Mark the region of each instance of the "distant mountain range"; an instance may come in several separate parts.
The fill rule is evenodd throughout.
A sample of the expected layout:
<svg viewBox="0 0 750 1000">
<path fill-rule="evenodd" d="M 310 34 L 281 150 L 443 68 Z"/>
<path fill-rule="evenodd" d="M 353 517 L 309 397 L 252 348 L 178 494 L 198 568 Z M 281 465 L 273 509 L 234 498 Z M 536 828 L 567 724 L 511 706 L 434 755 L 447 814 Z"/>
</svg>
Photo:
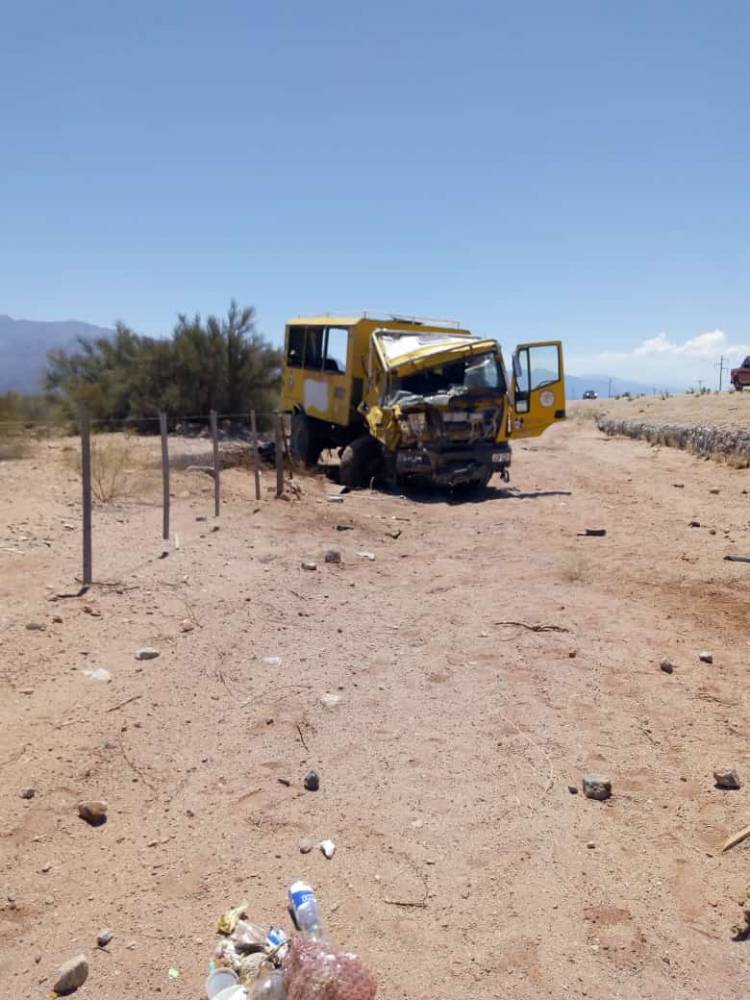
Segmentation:
<svg viewBox="0 0 750 1000">
<path fill-rule="evenodd" d="M 0 314 L 0 394 L 10 391 L 34 393 L 41 389 L 41 382 L 49 350 L 75 348 L 78 337 L 94 338 L 113 335 L 113 330 L 74 320 L 47 322 L 15 319 L 7 315 Z M 566 374 L 566 394 L 569 399 L 580 399 L 584 391 L 593 390 L 602 398 L 608 396 L 611 382 L 611 395 L 620 395 L 625 392 L 653 394 L 655 388 L 659 391 L 666 387 L 649 385 L 626 379 L 612 378 L 603 374 L 580 375 Z"/>
<path fill-rule="evenodd" d="M 96 337 L 112 335 L 113 331 L 80 321 L 45 322 L 15 319 L 7 315 L 0 314 L 0 394 L 10 391 L 34 393 L 41 389 L 41 380 L 46 364 L 48 351 L 57 348 L 67 349 L 75 346 L 78 337 Z"/>
<path fill-rule="evenodd" d="M 605 398 L 609 395 L 616 396 L 626 393 L 650 395 L 667 390 L 671 392 L 678 391 L 684 391 L 671 386 L 647 384 L 627 379 L 613 378 L 603 374 L 580 375 L 565 374 L 566 391 L 566 398 L 571 399 L 581 399 L 583 392 L 589 390 L 594 390 L 599 398 Z"/>
</svg>

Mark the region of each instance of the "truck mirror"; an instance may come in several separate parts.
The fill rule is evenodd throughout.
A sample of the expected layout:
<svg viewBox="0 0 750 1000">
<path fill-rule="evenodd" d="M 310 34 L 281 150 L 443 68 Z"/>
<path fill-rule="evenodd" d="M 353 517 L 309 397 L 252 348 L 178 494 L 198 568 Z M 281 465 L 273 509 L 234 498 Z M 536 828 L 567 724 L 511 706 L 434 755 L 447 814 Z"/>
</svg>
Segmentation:
<svg viewBox="0 0 750 1000">
<path fill-rule="evenodd" d="M 515 352 L 513 356 L 513 372 L 514 376 L 517 381 L 521 379 L 523 375 L 522 363 L 518 352 Z"/>
</svg>

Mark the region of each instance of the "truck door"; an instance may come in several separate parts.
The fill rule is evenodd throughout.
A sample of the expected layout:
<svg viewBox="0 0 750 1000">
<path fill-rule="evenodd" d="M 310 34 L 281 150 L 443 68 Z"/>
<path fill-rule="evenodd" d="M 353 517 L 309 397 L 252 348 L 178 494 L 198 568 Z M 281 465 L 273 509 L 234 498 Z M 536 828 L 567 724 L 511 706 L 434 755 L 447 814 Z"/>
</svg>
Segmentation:
<svg viewBox="0 0 750 1000">
<path fill-rule="evenodd" d="M 540 435 L 552 424 L 565 418 L 565 392 L 562 345 L 560 341 L 520 344 L 513 354 L 513 376 L 511 388 L 511 418 L 510 437 L 514 439 L 535 437 Z"/>
</svg>

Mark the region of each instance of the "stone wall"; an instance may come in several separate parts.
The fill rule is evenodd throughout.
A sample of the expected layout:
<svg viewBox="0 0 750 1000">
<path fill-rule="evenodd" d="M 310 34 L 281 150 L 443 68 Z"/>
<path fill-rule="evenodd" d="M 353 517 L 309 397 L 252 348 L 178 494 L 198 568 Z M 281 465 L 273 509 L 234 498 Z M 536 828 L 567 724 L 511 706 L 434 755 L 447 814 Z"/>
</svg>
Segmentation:
<svg viewBox="0 0 750 1000">
<path fill-rule="evenodd" d="M 683 449 L 700 456 L 717 459 L 725 459 L 738 466 L 750 466 L 750 428 L 726 427 L 711 425 L 684 425 L 627 419 L 615 419 L 602 415 L 597 418 L 596 423 L 599 430 L 608 435 L 616 435 L 645 440 L 651 443 Z"/>
</svg>

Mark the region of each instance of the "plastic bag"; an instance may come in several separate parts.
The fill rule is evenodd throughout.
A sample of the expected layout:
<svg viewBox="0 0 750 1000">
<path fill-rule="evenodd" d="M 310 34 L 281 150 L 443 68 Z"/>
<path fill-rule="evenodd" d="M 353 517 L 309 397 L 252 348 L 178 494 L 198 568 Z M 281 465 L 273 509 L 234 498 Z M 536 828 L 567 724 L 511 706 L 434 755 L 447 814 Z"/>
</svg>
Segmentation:
<svg viewBox="0 0 750 1000">
<path fill-rule="evenodd" d="M 283 963 L 284 985 L 288 1000 L 375 1000 L 377 984 L 360 959 L 355 955 L 334 950 L 326 944 L 298 934 L 292 940 L 290 950 Z"/>
</svg>

